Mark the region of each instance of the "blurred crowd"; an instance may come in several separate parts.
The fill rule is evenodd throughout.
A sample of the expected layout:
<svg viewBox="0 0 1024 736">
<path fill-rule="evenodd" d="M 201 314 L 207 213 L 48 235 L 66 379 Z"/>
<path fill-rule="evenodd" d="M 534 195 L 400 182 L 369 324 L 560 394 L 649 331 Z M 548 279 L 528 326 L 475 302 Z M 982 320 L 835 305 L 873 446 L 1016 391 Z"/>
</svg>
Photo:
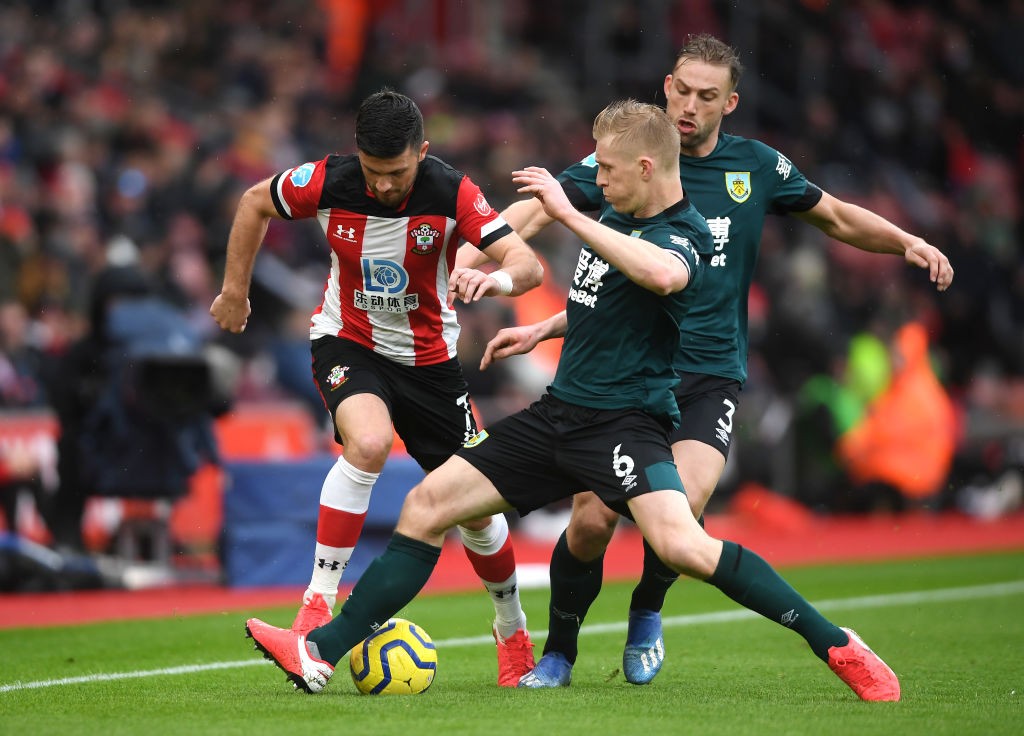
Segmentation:
<svg viewBox="0 0 1024 736">
<path fill-rule="evenodd" d="M 659 101 L 662 80 L 687 32 L 709 31 L 737 46 L 746 67 L 739 111 L 722 127 L 775 145 L 821 188 L 874 210 L 945 251 L 957 272 L 951 290 L 938 295 L 923 273 L 894 257 L 871 256 L 827 240 L 818 231 L 777 217 L 767 226 L 751 306 L 750 379 L 742 397 L 737 448 L 720 497 L 739 482 L 760 481 L 818 508 L 868 510 L 891 502 L 884 492 L 868 503 L 843 502 L 863 486 L 837 450 L 840 437 L 870 411 L 890 379 L 847 404 L 856 375 L 896 375 L 900 360 L 890 349 L 904 325 L 919 325 L 936 385 L 951 405 L 946 418 L 957 438 L 940 466 L 949 470 L 924 503 L 998 512 L 1024 461 L 1024 260 L 1021 204 L 1024 159 L 1024 0 L 715 2 L 607 2 L 339 0 L 226 1 L 12 0 L 0 10 L 0 409 L 48 407 L 55 387 L 76 379 L 63 359 L 93 328 L 93 285 L 104 270 L 131 265 L 145 276 L 150 292 L 181 308 L 205 342 L 226 349 L 234 401 L 295 398 L 324 420 L 308 369 L 307 317 L 318 301 L 328 262 L 317 223 L 270 227 L 254 276 L 251 323 L 243 336 L 221 334 L 207 313 L 219 286 L 228 230 L 241 192 L 260 179 L 330 152 L 352 151 L 353 111 L 364 95 L 386 84 L 414 96 L 424 111 L 430 151 L 470 174 L 499 209 L 518 198 L 508 174 L 522 165 L 540 164 L 556 172 L 591 151 L 591 117 L 614 96 Z M 462 355 L 485 422 L 524 404 L 543 386 L 544 374 L 508 364 L 482 374 L 474 369 L 483 346 L 499 327 L 518 318 L 515 305 L 498 300 L 462 310 Z M 575 248 L 564 230 L 551 228 L 535 241 L 555 289 L 569 274 Z M 863 340 L 875 341 L 874 359 L 851 358 Z M 30 472 L 18 458 L 9 472 Z"/>
</svg>

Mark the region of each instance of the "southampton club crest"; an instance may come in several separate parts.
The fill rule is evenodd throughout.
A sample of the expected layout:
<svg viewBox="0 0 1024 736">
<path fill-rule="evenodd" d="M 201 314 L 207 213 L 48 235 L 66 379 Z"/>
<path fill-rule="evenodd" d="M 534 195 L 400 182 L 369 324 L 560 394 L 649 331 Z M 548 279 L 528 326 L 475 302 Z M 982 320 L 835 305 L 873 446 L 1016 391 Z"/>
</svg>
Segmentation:
<svg viewBox="0 0 1024 736">
<path fill-rule="evenodd" d="M 731 199 L 738 203 L 743 203 L 750 197 L 751 189 L 750 172 L 726 172 L 725 177 L 726 189 Z"/>
<path fill-rule="evenodd" d="M 443 234 L 428 223 L 422 223 L 410 231 L 409 235 L 411 242 L 411 253 L 419 255 L 426 255 L 435 251 L 437 247 L 437 242 Z"/>
<path fill-rule="evenodd" d="M 349 368 L 348 366 L 343 366 L 337 365 L 332 368 L 327 377 L 327 381 L 330 385 L 330 391 L 336 390 L 348 380 L 346 373 Z"/>
</svg>

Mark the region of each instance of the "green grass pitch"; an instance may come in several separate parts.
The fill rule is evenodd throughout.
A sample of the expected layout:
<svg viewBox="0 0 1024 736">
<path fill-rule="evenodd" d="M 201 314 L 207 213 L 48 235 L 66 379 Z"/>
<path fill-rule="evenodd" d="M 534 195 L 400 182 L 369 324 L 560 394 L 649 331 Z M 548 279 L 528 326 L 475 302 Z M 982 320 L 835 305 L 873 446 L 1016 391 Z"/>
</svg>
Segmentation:
<svg viewBox="0 0 1024 736">
<path fill-rule="evenodd" d="M 433 686 L 420 696 L 376 697 L 358 695 L 343 664 L 325 692 L 314 697 L 293 691 L 279 670 L 263 661 L 244 637 L 243 622 L 250 614 L 286 626 L 295 612 L 290 608 L 68 627 L 0 631 L 0 734 L 142 734 L 149 736 L 168 734 L 345 734 L 351 736 L 493 734 L 615 734 L 899 734 L 1016 734 L 1024 731 L 1024 552 L 879 563 L 791 568 L 782 573 L 834 622 L 855 628 L 901 677 L 903 698 L 901 703 L 863 703 L 843 685 L 795 634 L 745 612 L 712 587 L 685 579 L 672 588 L 665 610 L 667 662 L 656 680 L 649 686 L 629 686 L 619 672 L 630 584 L 607 584 L 586 621 L 572 686 L 554 691 L 522 691 L 497 688 L 493 644 L 489 638 L 490 604 L 482 593 L 422 596 L 401 613 L 425 628 L 439 646 L 439 670 Z M 539 653 L 546 624 L 547 590 L 523 593 Z"/>
</svg>

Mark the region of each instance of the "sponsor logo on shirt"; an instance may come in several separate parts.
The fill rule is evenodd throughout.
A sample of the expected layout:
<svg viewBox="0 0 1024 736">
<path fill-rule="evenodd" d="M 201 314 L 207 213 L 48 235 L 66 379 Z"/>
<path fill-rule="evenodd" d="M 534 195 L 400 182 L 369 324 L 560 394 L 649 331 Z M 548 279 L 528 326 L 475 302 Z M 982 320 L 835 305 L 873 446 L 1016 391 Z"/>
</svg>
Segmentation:
<svg viewBox="0 0 1024 736">
<path fill-rule="evenodd" d="M 361 259 L 362 289 L 355 289 L 353 296 L 353 303 L 356 308 L 365 311 L 396 313 L 406 313 L 418 309 L 419 304 L 418 294 L 410 294 L 404 293 L 409 283 L 409 274 L 402 265 L 390 259 L 365 257 Z"/>
<path fill-rule="evenodd" d="M 568 298 L 573 301 L 588 307 L 594 308 L 598 299 L 597 293 L 603 284 L 602 278 L 610 268 L 609 264 L 583 248 L 580 253 L 573 281 L 574 287 L 570 288 Z"/>
</svg>

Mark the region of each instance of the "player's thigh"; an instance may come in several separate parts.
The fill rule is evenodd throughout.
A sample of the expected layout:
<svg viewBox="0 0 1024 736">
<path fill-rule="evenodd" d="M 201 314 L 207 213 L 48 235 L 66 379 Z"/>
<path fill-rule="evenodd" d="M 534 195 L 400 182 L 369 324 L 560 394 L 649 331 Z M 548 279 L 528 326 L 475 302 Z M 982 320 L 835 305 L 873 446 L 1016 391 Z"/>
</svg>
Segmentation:
<svg viewBox="0 0 1024 736">
<path fill-rule="evenodd" d="M 560 469 L 557 449 L 559 434 L 545 413 L 546 407 L 543 399 L 526 409 L 509 416 L 483 430 L 457 451 L 457 455 L 475 467 L 491 481 L 501 495 L 521 516 L 584 489 Z"/>
<path fill-rule="evenodd" d="M 389 447 L 393 434 L 391 427 L 391 410 L 392 392 L 388 378 L 389 362 L 362 346 L 347 340 L 328 336 L 315 340 L 312 345 L 312 366 L 314 379 L 326 408 L 334 420 L 336 441 L 340 444 L 353 441 L 356 436 L 385 436 Z"/>
<path fill-rule="evenodd" d="M 405 444 L 406 450 L 427 472 L 438 467 L 460 447 L 474 436 L 477 431 L 467 384 L 458 361 L 454 360 L 437 365 L 412 367 L 403 366 L 396 373 L 396 385 L 392 408 L 395 429 Z"/>
<path fill-rule="evenodd" d="M 336 433 L 340 436 L 345 447 L 345 458 L 357 467 L 362 467 L 360 460 L 383 464 L 391 450 L 394 435 L 389 408 L 382 398 L 374 393 L 358 393 L 348 396 L 339 403 L 334 413 Z M 378 466 L 373 472 L 380 471 Z"/>
<path fill-rule="evenodd" d="M 670 433 L 674 456 L 693 509 L 698 516 L 713 492 L 724 470 L 731 446 L 740 385 L 737 380 L 703 374 L 683 373 L 674 391 L 681 417 L 680 425 Z"/>
<path fill-rule="evenodd" d="M 682 373 L 674 392 L 681 418 L 679 426 L 669 433 L 672 444 L 684 440 L 697 440 L 716 449 L 727 459 L 732 442 L 735 414 L 738 407 L 740 383 L 733 379 L 701 374 Z"/>
<path fill-rule="evenodd" d="M 449 529 L 462 522 L 488 517 L 496 513 L 509 510 L 513 507 L 503 498 L 489 478 L 472 465 L 460 457 L 454 456 L 431 472 L 410 491 L 403 506 L 396 530 L 408 536 L 433 541 L 440 537 Z"/>
<path fill-rule="evenodd" d="M 691 511 L 685 494 L 671 490 L 651 492 L 628 499 L 629 509 L 639 529 L 662 561 L 667 565 L 678 572 L 706 580 L 713 573 L 721 555 L 721 542 L 708 536 L 697 522 Z"/>
<path fill-rule="evenodd" d="M 700 516 L 717 485 L 725 466 L 726 459 L 719 450 L 698 440 L 683 440 L 673 444 L 672 451 L 678 471 L 695 517 Z"/>
<path fill-rule="evenodd" d="M 670 488 L 681 492 L 683 488 L 675 467 L 665 428 L 650 415 L 638 409 L 616 410 L 584 409 L 580 407 L 575 412 L 573 428 L 566 433 L 559 448 L 559 463 L 565 473 L 569 474 L 577 485 L 581 485 L 596 494 L 605 505 L 617 512 L 628 515 L 627 499 L 652 491 Z"/>
</svg>

